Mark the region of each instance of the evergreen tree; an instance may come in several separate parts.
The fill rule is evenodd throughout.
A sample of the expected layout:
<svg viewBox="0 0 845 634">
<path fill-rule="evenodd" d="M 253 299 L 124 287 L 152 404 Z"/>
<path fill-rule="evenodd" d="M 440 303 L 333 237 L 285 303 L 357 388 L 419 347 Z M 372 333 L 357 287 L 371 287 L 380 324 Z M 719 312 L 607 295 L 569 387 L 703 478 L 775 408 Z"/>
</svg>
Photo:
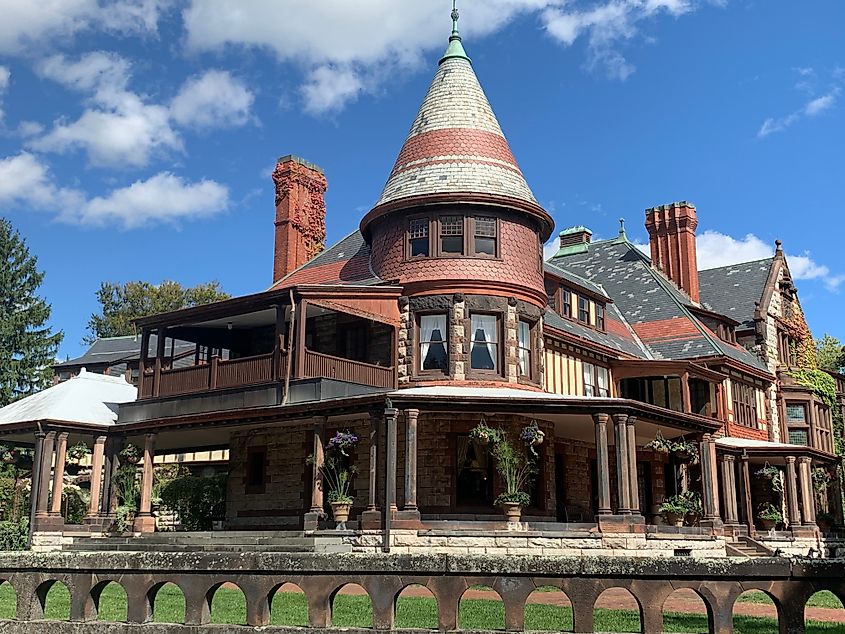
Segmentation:
<svg viewBox="0 0 845 634">
<path fill-rule="evenodd" d="M 819 367 L 822 369 L 834 372 L 841 373 L 845 370 L 845 348 L 840 340 L 826 333 L 822 339 L 817 339 L 816 344 Z"/>
<path fill-rule="evenodd" d="M 52 378 L 52 369 L 63 333 L 54 333 L 48 323 L 51 313 L 51 306 L 36 293 L 44 278 L 44 273 L 37 270 L 37 259 L 30 254 L 24 240 L 7 220 L 0 218 L 0 301 L 0 407 L 34 393 L 48 386 Z"/>
<path fill-rule="evenodd" d="M 228 294 L 222 291 L 217 281 L 186 288 L 174 281 L 165 281 L 158 285 L 139 281 L 122 284 L 103 282 L 96 295 L 101 307 L 100 312 L 92 315 L 88 323 L 89 334 L 85 339 L 85 343 L 92 343 L 99 338 L 134 335 L 133 320 L 142 317 L 220 301 L 231 298 Z"/>
</svg>

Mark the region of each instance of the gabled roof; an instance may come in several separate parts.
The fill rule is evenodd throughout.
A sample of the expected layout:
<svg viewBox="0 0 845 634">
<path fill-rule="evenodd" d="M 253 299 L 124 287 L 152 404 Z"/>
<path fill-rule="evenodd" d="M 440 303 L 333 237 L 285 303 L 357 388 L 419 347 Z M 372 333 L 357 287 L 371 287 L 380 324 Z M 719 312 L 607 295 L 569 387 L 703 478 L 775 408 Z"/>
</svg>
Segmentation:
<svg viewBox="0 0 845 634">
<path fill-rule="evenodd" d="M 761 302 L 775 256 L 759 260 L 699 271 L 701 303 L 705 308 L 730 317 L 741 324 L 741 328 L 754 328 L 755 302 Z"/>
<path fill-rule="evenodd" d="M 768 371 L 764 363 L 755 355 L 740 347 L 723 342 L 701 323 L 686 307 L 691 299 L 651 266 L 650 259 L 624 237 L 591 243 L 584 252 L 554 256 L 551 263 L 597 283 L 613 299 L 614 303 L 638 337 L 656 359 L 690 359 L 725 356 L 757 370 Z"/>
<path fill-rule="evenodd" d="M 370 286 L 384 283 L 373 272 L 370 266 L 370 248 L 360 232 L 356 230 L 330 248 L 325 250 L 276 283 L 270 290 L 277 290 L 301 285 Z"/>
<path fill-rule="evenodd" d="M 118 405 L 136 400 L 138 390 L 121 377 L 112 377 L 83 371 L 78 376 L 8 405 L 0 410 L 0 426 L 7 424 L 46 421 L 57 421 L 107 426 L 116 423 Z"/>
<path fill-rule="evenodd" d="M 129 335 L 120 337 L 104 338 L 96 340 L 82 356 L 53 365 L 54 369 L 73 367 L 98 366 L 104 364 L 115 365 L 123 362 L 139 360 L 140 356 L 141 340 L 140 336 Z M 196 344 L 177 340 L 175 347 L 175 356 L 194 350 Z M 157 336 L 153 333 L 150 337 L 150 349 L 155 350 L 157 343 Z"/>
<path fill-rule="evenodd" d="M 563 280 L 576 287 L 580 287 L 592 293 L 609 301 L 613 301 L 600 286 L 589 280 L 573 273 L 550 262 L 544 262 L 544 271 Z"/>
</svg>

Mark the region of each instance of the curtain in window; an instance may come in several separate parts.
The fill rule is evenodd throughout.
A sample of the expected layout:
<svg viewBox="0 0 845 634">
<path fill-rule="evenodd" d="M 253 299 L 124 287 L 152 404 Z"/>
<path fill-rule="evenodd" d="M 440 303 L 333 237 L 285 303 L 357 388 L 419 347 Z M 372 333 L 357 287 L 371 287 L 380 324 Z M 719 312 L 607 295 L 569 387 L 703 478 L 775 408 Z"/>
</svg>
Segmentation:
<svg viewBox="0 0 845 634">
<path fill-rule="evenodd" d="M 481 369 L 497 370 L 497 318 L 492 315 L 473 315 L 471 319 L 471 326 L 473 334 L 472 355 L 472 368 Z"/>
<path fill-rule="evenodd" d="M 519 341 L 519 371 L 520 375 L 528 376 L 530 373 L 530 328 L 528 323 L 520 320 L 518 333 Z"/>
<path fill-rule="evenodd" d="M 595 367 L 591 364 L 585 363 L 583 364 L 584 384 L 584 390 L 585 396 L 591 397 L 594 396 L 594 375 Z"/>
<path fill-rule="evenodd" d="M 421 359 L 423 360 L 423 365 L 428 356 L 430 350 L 431 342 L 437 339 L 442 342 L 445 349 L 446 343 L 445 335 L 446 331 L 446 315 L 427 315 L 421 317 L 420 324 Z"/>
<path fill-rule="evenodd" d="M 599 394 L 597 395 L 604 397 L 609 396 L 608 385 L 608 372 L 607 368 L 596 366 L 597 380 L 598 390 Z"/>
</svg>

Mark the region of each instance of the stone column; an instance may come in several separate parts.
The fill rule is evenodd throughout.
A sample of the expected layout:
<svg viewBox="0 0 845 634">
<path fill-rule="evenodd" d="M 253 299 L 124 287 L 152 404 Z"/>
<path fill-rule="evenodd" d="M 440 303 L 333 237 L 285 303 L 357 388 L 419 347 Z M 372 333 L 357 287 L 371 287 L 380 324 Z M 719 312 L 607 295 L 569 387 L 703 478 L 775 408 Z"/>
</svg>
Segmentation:
<svg viewBox="0 0 845 634">
<path fill-rule="evenodd" d="M 716 451 L 715 442 L 710 434 L 704 434 L 700 447 L 702 490 L 702 520 L 709 523 L 720 522 L 719 514 L 718 483 L 716 472 Z"/>
<path fill-rule="evenodd" d="M 322 468 L 324 464 L 325 422 L 324 418 L 320 422 L 316 423 L 313 434 L 313 454 L 314 460 L 312 474 L 312 492 L 311 507 L 304 517 L 304 530 L 317 530 L 320 518 L 324 516 L 324 494 Z"/>
<path fill-rule="evenodd" d="M 627 423 L 627 414 L 613 414 L 615 438 L 617 489 L 617 501 L 618 503 L 617 514 L 624 515 L 631 515 L 630 487 L 629 480 L 630 475 L 629 466 L 629 459 Z"/>
<path fill-rule="evenodd" d="M 86 519 L 86 523 L 90 523 L 99 516 L 100 500 L 100 495 L 102 486 L 104 455 L 104 449 L 106 441 L 106 436 L 100 436 L 95 439 L 92 455 L 92 466 L 90 486 L 90 493 L 89 510 Z"/>
<path fill-rule="evenodd" d="M 417 426 L 419 414 L 419 410 L 413 409 L 405 410 L 406 431 L 405 472 L 405 498 L 404 511 L 417 511 Z"/>
<path fill-rule="evenodd" d="M 636 434 L 636 430 L 635 425 L 638 417 L 629 415 L 627 419 L 627 437 L 630 498 L 630 507 L 633 515 L 640 514 L 638 476 Z"/>
<path fill-rule="evenodd" d="M 148 533 L 154 532 L 156 524 L 151 511 L 151 505 L 152 491 L 154 479 L 154 451 L 156 435 L 152 433 L 148 433 L 145 437 L 142 478 L 141 484 L 139 513 L 135 522 L 135 529 L 137 532 Z"/>
<path fill-rule="evenodd" d="M 397 476 L 397 410 L 391 407 L 385 409 L 386 431 L 387 432 L 386 463 L 387 472 L 386 477 L 386 494 L 385 505 L 389 513 L 394 513 L 398 510 L 396 496 L 397 484 L 396 480 Z"/>
<path fill-rule="evenodd" d="M 378 530 L 381 526 L 381 514 L 378 503 L 378 476 L 379 442 L 382 411 L 375 410 L 370 412 L 369 455 L 369 477 L 368 506 L 367 510 L 361 513 L 361 529 L 366 530 Z"/>
<path fill-rule="evenodd" d="M 796 487 L 796 459 L 793 455 L 786 457 L 786 468 L 784 474 L 784 484 L 789 528 L 799 527 L 801 523 L 801 516 L 799 508 L 797 488 Z"/>
<path fill-rule="evenodd" d="M 797 459 L 798 465 L 798 473 L 802 500 L 803 514 L 803 526 L 815 529 L 816 525 L 815 497 L 812 485 L 811 468 L 811 459 L 808 457 L 800 457 Z"/>
<path fill-rule="evenodd" d="M 724 501 L 724 522 L 729 525 L 734 526 L 738 525 L 738 514 L 736 490 L 735 463 L 735 457 L 731 455 L 725 455 L 721 461 L 722 481 L 722 489 Z"/>
<path fill-rule="evenodd" d="M 63 432 L 58 434 L 58 444 L 56 449 L 55 468 L 55 474 L 53 479 L 52 494 L 52 498 L 50 508 L 50 515 L 61 519 L 61 507 L 63 492 L 63 478 L 65 467 L 67 447 L 68 433 Z M 62 519 L 61 524 L 64 524 Z"/>
<path fill-rule="evenodd" d="M 56 435 L 56 431 L 47 432 L 42 444 L 42 453 L 40 463 L 39 477 L 37 485 L 37 491 L 36 520 L 39 526 L 43 526 L 45 520 L 49 517 L 48 508 L 48 500 L 50 492 L 50 482 Z"/>
<path fill-rule="evenodd" d="M 607 434 L 607 424 L 610 417 L 606 414 L 594 414 L 593 418 L 595 425 L 596 448 L 597 462 L 597 481 L 598 515 L 608 515 L 612 514 L 610 498 L 609 457 Z"/>
</svg>

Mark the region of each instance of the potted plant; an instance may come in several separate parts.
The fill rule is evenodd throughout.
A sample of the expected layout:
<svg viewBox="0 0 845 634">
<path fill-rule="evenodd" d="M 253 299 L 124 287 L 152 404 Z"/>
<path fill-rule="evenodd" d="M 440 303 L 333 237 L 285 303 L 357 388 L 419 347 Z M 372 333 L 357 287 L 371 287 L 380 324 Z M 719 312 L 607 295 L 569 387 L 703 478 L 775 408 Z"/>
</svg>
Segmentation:
<svg viewBox="0 0 845 634">
<path fill-rule="evenodd" d="M 489 427 L 483 418 L 480 423 L 473 428 L 469 434 L 470 440 L 481 446 L 487 446 L 492 443 L 494 444 L 499 442 L 500 430 Z"/>
<path fill-rule="evenodd" d="M 666 500 L 658 507 L 658 511 L 663 514 L 667 524 L 677 527 L 683 526 L 685 517 L 689 511 L 689 502 L 682 494 L 672 496 Z"/>
<path fill-rule="evenodd" d="M 358 436 L 348 431 L 342 431 L 335 434 L 327 443 L 323 463 L 318 467 L 323 478 L 327 495 L 327 499 L 332 511 L 332 516 L 338 530 L 345 530 L 354 499 L 350 494 L 352 476 L 357 472 L 357 467 L 348 464 L 349 452 L 359 441 Z M 316 465 L 316 459 L 313 454 L 308 457 L 308 464 Z"/>
<path fill-rule="evenodd" d="M 67 461 L 73 464 L 80 464 L 85 458 L 91 454 L 91 450 L 85 442 L 80 442 L 67 449 Z"/>
<path fill-rule="evenodd" d="M 137 470 L 132 463 L 119 467 L 116 472 L 115 483 L 118 499 L 118 505 L 113 530 L 120 533 L 132 530 L 140 499 L 140 490 Z"/>
<path fill-rule="evenodd" d="M 672 449 L 673 443 L 663 437 L 662 433 L 659 429 L 655 437 L 652 441 L 645 445 L 645 449 L 649 449 L 661 454 L 668 455 Z"/>
<path fill-rule="evenodd" d="M 775 528 L 780 523 L 783 521 L 783 516 L 779 508 L 770 502 L 766 502 L 759 506 L 757 516 L 764 530 L 769 531 Z"/>
<path fill-rule="evenodd" d="M 139 464 L 142 456 L 142 450 L 137 446 L 131 443 L 126 445 L 123 450 L 120 451 L 119 456 L 121 460 L 133 465 Z"/>
<path fill-rule="evenodd" d="M 698 525 L 702 514 L 702 503 L 700 493 L 693 491 L 688 491 L 680 495 L 685 499 L 687 507 L 685 518 L 687 525 L 692 526 Z"/>
<path fill-rule="evenodd" d="M 504 430 L 490 428 L 483 421 L 470 432 L 470 439 L 486 438 L 497 470 L 503 481 L 506 489 L 495 499 L 494 504 L 501 507 L 506 516 L 509 523 L 518 523 L 521 517 L 522 509 L 530 503 L 530 497 L 525 490 L 529 485 L 536 470 L 533 458 L 524 450 L 518 449 L 509 439 Z"/>
<path fill-rule="evenodd" d="M 527 445 L 534 456 L 538 456 L 535 447 L 540 445 L 544 442 L 545 434 L 541 429 L 539 429 L 537 421 L 533 420 L 529 425 L 524 428 L 520 434 L 520 439 Z"/>
<path fill-rule="evenodd" d="M 773 480 L 780 475 L 780 470 L 778 467 L 770 465 L 767 461 L 764 466 L 755 472 L 755 475 L 760 478 L 768 480 Z"/>
</svg>

